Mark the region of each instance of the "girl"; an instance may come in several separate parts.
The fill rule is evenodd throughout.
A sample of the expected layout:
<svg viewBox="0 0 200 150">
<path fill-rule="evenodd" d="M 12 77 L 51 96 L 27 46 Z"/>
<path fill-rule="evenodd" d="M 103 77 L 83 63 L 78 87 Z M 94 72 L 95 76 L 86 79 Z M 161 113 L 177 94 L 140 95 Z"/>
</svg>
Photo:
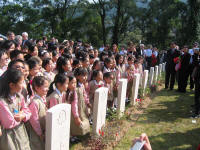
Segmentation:
<svg viewBox="0 0 200 150">
<path fill-rule="evenodd" d="M 1 50 L 0 53 L 0 77 L 6 70 L 8 65 L 8 61 L 9 59 L 7 53 L 3 50 Z"/>
<path fill-rule="evenodd" d="M 27 88 L 29 97 L 32 98 L 34 96 L 34 92 L 32 88 L 32 81 L 34 77 L 38 74 L 40 66 L 39 68 L 39 66 L 38 62 L 34 59 L 29 59 L 27 62 L 27 63 L 29 66 L 29 74 L 28 78 L 29 82 Z"/>
<path fill-rule="evenodd" d="M 3 43 L 1 48 L 5 50 L 8 56 L 8 58 L 10 58 L 10 52 L 11 52 L 15 49 L 15 45 L 13 41 L 10 41 L 8 40 Z M 11 60 L 9 60 L 9 61 L 10 61 Z"/>
<path fill-rule="evenodd" d="M 45 136 L 45 123 L 46 109 L 47 111 L 46 105 L 46 101 L 45 97 L 48 91 L 49 84 L 46 78 L 42 76 L 35 76 L 32 82 L 32 86 L 35 93 L 35 95 L 30 105 L 29 104 L 29 108 L 32 114 L 27 128 L 29 135 L 30 141 L 30 145 L 31 149 L 36 150 L 44 150 L 45 148 L 45 144 L 44 140 Z"/>
<path fill-rule="evenodd" d="M 57 51 L 53 51 L 52 54 L 53 67 L 55 71 L 56 65 L 56 63 L 59 57 L 59 53 L 58 55 Z"/>
<path fill-rule="evenodd" d="M 72 109 L 71 118 L 71 123 L 70 132 L 72 136 L 83 135 L 84 135 L 90 132 L 90 127 L 88 118 L 86 114 L 86 106 L 84 100 L 83 95 L 78 94 L 79 89 L 76 89 L 77 85 L 77 82 L 75 77 L 73 76 L 69 76 L 69 84 L 66 97 L 67 101 L 71 104 Z"/>
<path fill-rule="evenodd" d="M 28 47 L 28 53 L 25 57 L 24 55 L 24 58 L 27 62 L 32 56 L 38 56 L 38 50 L 37 46 L 33 43 L 31 43 Z"/>
<path fill-rule="evenodd" d="M 53 82 L 55 75 L 53 72 L 53 63 L 51 59 L 49 58 L 45 58 L 47 59 L 44 59 L 42 63 L 42 67 L 43 67 L 45 71 L 44 70 L 43 74 L 49 82 L 49 83 Z"/>
<path fill-rule="evenodd" d="M 63 74 L 57 74 L 54 79 L 54 80 L 51 84 L 49 90 L 47 94 L 47 103 L 48 108 L 50 108 L 58 104 L 64 103 L 65 101 L 65 99 L 64 92 L 67 91 L 68 83 L 69 82 L 68 77 Z M 55 84 L 55 90 L 53 87 Z"/>
<path fill-rule="evenodd" d="M 105 58 L 104 65 L 103 73 L 110 72 L 111 72 L 112 62 L 111 58 Z"/>
<path fill-rule="evenodd" d="M 125 71 L 125 66 L 123 62 L 124 61 L 124 57 L 121 55 L 117 54 L 115 60 L 116 58 L 116 63 L 121 75 L 123 75 L 123 74 Z"/>
<path fill-rule="evenodd" d="M 73 62 L 72 67 L 73 65 L 73 70 L 75 70 L 77 68 L 82 67 L 82 62 L 78 59 L 74 59 Z"/>
<path fill-rule="evenodd" d="M 89 99 L 92 106 L 93 106 L 94 101 L 94 97 L 95 91 L 96 89 L 104 86 L 103 79 L 103 75 L 102 71 L 98 70 L 94 70 L 96 71 L 93 71 L 92 79 L 89 83 Z"/>
<path fill-rule="evenodd" d="M 57 61 L 57 65 L 56 68 L 58 73 L 65 73 L 63 74 L 67 75 L 71 74 L 72 69 L 70 61 L 66 58 L 62 56 L 60 57 L 59 57 Z"/>
<path fill-rule="evenodd" d="M 112 108 L 113 106 L 114 99 L 113 92 L 113 83 L 112 82 L 113 78 L 113 74 L 110 72 L 106 72 L 106 74 L 105 72 L 103 76 L 104 80 L 104 86 L 108 88 L 108 95 L 107 106 L 108 108 Z"/>
<path fill-rule="evenodd" d="M 24 77 L 20 70 L 14 69 L 8 69 L 4 74 L 1 79 L 0 82 L 0 113 L 0 120 L 2 128 L 2 135 L 0 138 L 0 149 L 3 150 L 30 150 L 29 141 L 27 133 L 24 124 L 24 122 L 28 121 L 31 115 L 30 111 L 29 110 L 26 106 L 24 100 L 20 94 L 17 94 L 22 90 Z"/>
<path fill-rule="evenodd" d="M 134 66 L 133 65 L 129 65 L 126 69 L 126 71 L 124 75 L 124 79 L 125 77 L 128 81 L 127 88 L 127 95 L 126 93 L 127 97 L 126 95 L 128 101 L 129 99 L 130 101 L 130 99 L 132 95 L 132 88 L 133 84 L 134 72 Z"/>
</svg>

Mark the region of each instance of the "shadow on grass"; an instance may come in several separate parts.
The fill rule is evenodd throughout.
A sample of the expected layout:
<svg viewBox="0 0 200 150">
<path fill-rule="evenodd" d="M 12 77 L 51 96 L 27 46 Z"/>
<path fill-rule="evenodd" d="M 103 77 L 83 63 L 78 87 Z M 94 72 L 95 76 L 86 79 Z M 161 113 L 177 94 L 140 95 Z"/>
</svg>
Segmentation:
<svg viewBox="0 0 200 150">
<path fill-rule="evenodd" d="M 199 138 L 200 128 L 198 128 L 196 129 L 190 130 L 185 133 L 178 132 L 176 133 L 166 133 L 155 136 L 150 136 L 149 138 L 151 142 L 152 148 L 154 150 L 189 150 L 196 150 L 198 146 L 198 144 L 200 144 Z M 187 140 L 191 138 L 195 140 Z M 166 140 L 163 140 L 164 139 Z"/>
<path fill-rule="evenodd" d="M 161 90 L 161 91 L 156 94 L 156 98 L 152 100 L 155 101 L 159 100 L 158 101 L 158 103 L 151 104 L 154 105 L 152 109 L 151 105 L 148 110 L 143 113 L 145 114 L 142 114 L 147 116 L 147 120 L 141 121 L 139 122 L 141 123 L 145 122 L 150 123 L 158 123 L 162 121 L 163 122 L 173 122 L 180 118 L 189 118 L 191 114 L 190 115 L 191 106 L 194 102 L 193 103 L 194 100 L 193 92 L 190 91 L 186 93 L 178 93 L 174 91 Z"/>
</svg>

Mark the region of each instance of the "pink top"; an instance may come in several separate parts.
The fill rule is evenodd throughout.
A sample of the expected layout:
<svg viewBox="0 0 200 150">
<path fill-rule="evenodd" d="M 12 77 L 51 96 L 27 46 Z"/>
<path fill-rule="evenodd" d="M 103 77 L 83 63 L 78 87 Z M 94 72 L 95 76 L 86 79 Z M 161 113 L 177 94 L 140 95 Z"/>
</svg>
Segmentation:
<svg viewBox="0 0 200 150">
<path fill-rule="evenodd" d="M 56 88 L 55 90 L 58 95 L 56 98 L 56 95 L 53 96 L 48 99 L 49 103 L 49 108 L 50 108 L 60 103 L 57 102 L 60 100 L 61 100 L 63 104 L 65 101 L 65 95 L 62 93 Z"/>
<path fill-rule="evenodd" d="M 32 114 L 30 120 L 31 125 L 36 133 L 38 134 L 36 135 L 40 135 L 38 136 L 42 135 L 42 131 L 40 126 L 39 117 L 39 110 L 38 106 L 35 101 L 31 101 L 33 102 L 29 105 L 29 108 Z M 45 100 L 36 94 L 34 95 L 38 97 L 39 97 L 44 104 L 45 102 Z"/>
<path fill-rule="evenodd" d="M 12 113 L 8 107 L 8 104 L 1 100 L 0 101 L 0 121 L 2 126 L 6 129 L 11 129 L 19 125 L 20 123 L 21 122 L 17 122 L 14 118 L 14 116 L 13 111 Z M 21 105 L 21 107 L 20 111 L 24 111 L 23 112 L 25 115 L 25 117 L 23 121 L 25 122 L 29 120 L 31 115 L 30 111 L 26 105 L 25 104 L 24 98 L 20 97 L 21 99 L 21 103 L 18 105 Z M 15 98 L 11 98 L 11 103 L 16 103 L 16 96 Z"/>
<path fill-rule="evenodd" d="M 71 94 L 75 94 L 73 95 L 74 97 L 72 103 L 71 102 L 72 113 L 74 117 L 74 118 L 79 117 L 78 106 L 78 96 L 76 91 L 71 92 L 73 91 L 71 91 L 69 94 L 69 98 Z"/>
<path fill-rule="evenodd" d="M 83 84 L 79 83 L 78 83 L 80 87 L 84 88 L 83 89 L 83 93 L 86 106 L 87 104 L 88 106 L 89 102 L 90 104 L 88 95 Z"/>
</svg>

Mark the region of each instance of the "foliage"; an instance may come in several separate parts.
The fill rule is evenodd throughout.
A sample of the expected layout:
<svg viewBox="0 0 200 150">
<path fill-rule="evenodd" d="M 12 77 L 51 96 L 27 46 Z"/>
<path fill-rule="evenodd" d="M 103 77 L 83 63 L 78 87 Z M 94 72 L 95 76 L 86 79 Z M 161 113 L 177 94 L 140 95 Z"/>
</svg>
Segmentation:
<svg viewBox="0 0 200 150">
<path fill-rule="evenodd" d="M 178 0 L 170 0 L 166 1 L 160 0 L 143 1 L 131 0 L 96 0 L 92 2 L 87 0 L 47 0 L 43 1 L 39 0 L 17 0 L 13 1 L 5 0 L 0 3 L 0 33 L 5 35 L 9 30 L 13 31 L 17 34 L 21 34 L 23 31 L 27 31 L 31 38 L 38 38 L 44 35 L 50 36 L 54 36 L 61 41 L 65 39 L 72 39 L 74 40 L 81 39 L 86 42 L 90 42 L 95 46 L 101 46 L 102 44 L 111 43 L 123 44 L 129 41 L 139 42 L 140 40 L 146 44 L 150 43 L 159 47 L 160 48 L 166 48 L 172 40 L 177 41 L 181 46 L 186 44 L 190 45 L 195 41 L 199 40 L 200 36 L 200 5 L 198 0 L 190 0 L 186 1 Z"/>
</svg>

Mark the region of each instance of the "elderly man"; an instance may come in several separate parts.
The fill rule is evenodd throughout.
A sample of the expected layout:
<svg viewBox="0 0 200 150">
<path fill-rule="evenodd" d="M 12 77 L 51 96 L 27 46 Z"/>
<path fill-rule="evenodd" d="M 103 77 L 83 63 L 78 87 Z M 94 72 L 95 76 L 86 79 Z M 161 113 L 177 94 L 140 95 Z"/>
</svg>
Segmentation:
<svg viewBox="0 0 200 150">
<path fill-rule="evenodd" d="M 22 47 L 26 42 L 27 40 L 28 42 L 28 33 L 27 32 L 23 32 L 22 35 L 22 40 L 23 38 L 22 43 Z"/>
</svg>

